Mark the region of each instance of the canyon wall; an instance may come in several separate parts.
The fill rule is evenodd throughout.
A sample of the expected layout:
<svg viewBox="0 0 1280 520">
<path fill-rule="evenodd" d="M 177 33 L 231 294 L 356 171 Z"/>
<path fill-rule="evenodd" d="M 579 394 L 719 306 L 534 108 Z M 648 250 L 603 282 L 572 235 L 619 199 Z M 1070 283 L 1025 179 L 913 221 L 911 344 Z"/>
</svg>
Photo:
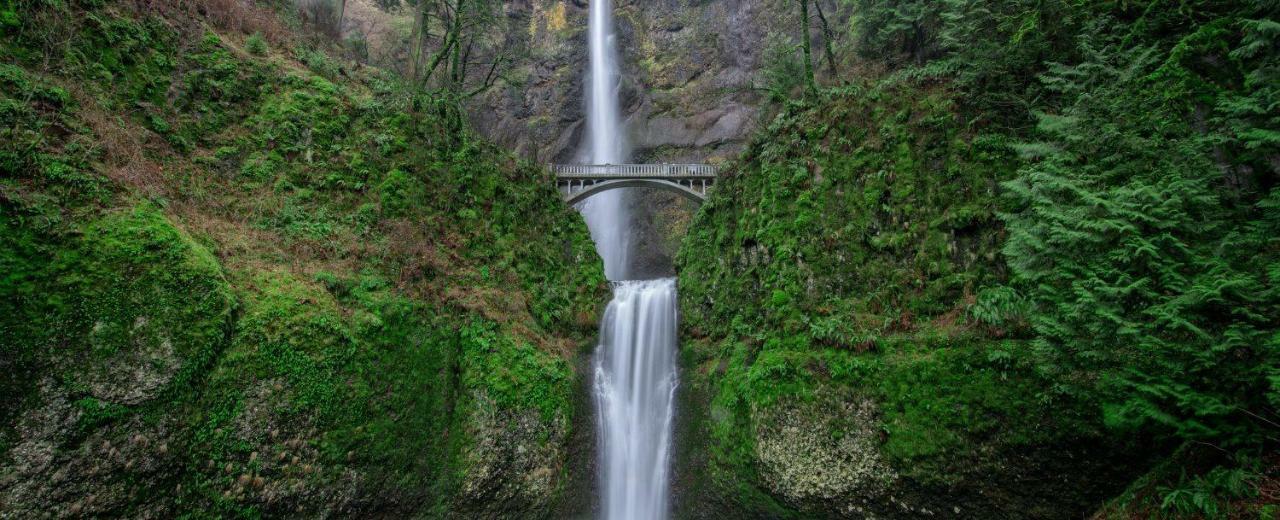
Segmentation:
<svg viewBox="0 0 1280 520">
<path fill-rule="evenodd" d="M 757 88 L 767 36 L 772 32 L 795 36 L 798 16 L 792 4 L 759 0 L 730 0 L 721 2 L 666 0 L 658 2 L 625 1 L 615 7 L 623 80 L 620 95 L 633 160 L 654 162 L 705 161 L 718 162 L 740 153 L 749 135 L 758 125 L 763 97 Z M 545 162 L 572 162 L 578 160 L 578 148 L 584 128 L 583 81 L 587 3 L 568 0 L 529 0 L 507 4 L 509 37 L 526 54 L 510 67 L 513 84 L 493 91 L 474 103 L 474 121 L 481 130 L 519 154 Z"/>
</svg>

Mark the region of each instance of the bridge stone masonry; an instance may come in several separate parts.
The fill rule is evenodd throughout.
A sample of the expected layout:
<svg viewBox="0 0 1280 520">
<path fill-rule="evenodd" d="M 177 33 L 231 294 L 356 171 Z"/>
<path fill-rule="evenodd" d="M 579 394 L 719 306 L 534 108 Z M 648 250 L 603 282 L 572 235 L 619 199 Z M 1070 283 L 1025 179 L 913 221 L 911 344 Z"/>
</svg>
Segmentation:
<svg viewBox="0 0 1280 520">
<path fill-rule="evenodd" d="M 556 176 L 556 185 L 567 204 L 576 204 L 596 194 L 613 189 L 628 187 L 646 187 L 666 190 L 680 194 L 697 203 L 704 201 L 710 188 L 714 185 L 717 177 L 716 166 L 705 164 L 624 164 L 584 165 L 552 164 L 548 166 Z"/>
</svg>

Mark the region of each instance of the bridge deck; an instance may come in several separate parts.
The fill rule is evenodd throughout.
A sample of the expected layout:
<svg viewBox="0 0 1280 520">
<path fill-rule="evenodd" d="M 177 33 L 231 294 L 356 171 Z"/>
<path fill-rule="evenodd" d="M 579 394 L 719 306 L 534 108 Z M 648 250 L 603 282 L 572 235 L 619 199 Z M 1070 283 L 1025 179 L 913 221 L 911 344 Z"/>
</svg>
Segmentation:
<svg viewBox="0 0 1280 520">
<path fill-rule="evenodd" d="M 641 178 L 683 178 L 714 179 L 717 173 L 715 166 L 704 164 L 629 164 L 607 165 L 581 165 L 553 164 L 549 167 L 558 178 L 567 179 Z"/>
<path fill-rule="evenodd" d="M 699 202 L 705 200 L 708 190 L 716 182 L 716 167 L 704 164 L 655 164 L 577 165 L 552 164 L 548 166 L 556 174 L 556 185 L 567 203 L 575 204 L 595 194 L 612 189 L 631 187 L 646 187 L 670 190 Z"/>
</svg>

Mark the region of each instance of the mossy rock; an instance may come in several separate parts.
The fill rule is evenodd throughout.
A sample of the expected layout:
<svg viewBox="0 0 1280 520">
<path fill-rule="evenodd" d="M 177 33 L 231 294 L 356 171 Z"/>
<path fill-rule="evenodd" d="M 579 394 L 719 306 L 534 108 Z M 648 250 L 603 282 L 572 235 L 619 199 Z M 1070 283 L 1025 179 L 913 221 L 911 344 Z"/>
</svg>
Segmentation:
<svg viewBox="0 0 1280 520">
<path fill-rule="evenodd" d="M 3 427 L 6 441 L 3 472 L 15 484 L 4 489 L 0 498 L 15 512 L 35 514 L 71 492 L 93 497 L 94 504 L 75 502 L 81 510 L 128 515 L 166 489 L 166 482 L 180 466 L 174 459 L 181 441 L 178 411 L 227 344 L 236 303 L 220 265 L 208 251 L 180 230 L 155 206 L 144 204 L 110 211 L 57 237 L 26 228 L 2 227 L 5 243 L 16 241 L 22 246 L 7 250 L 2 262 L 11 268 L 0 287 L 7 308 L 0 320 L 0 341 L 6 345 L 5 365 L 12 375 L 3 387 L 7 404 Z M 92 484 L 80 477 L 95 474 Z"/>
<path fill-rule="evenodd" d="M 17 405 L 0 409 L 0 501 L 24 514 L 49 504 L 87 516 L 142 517 L 378 516 L 547 515 L 566 486 L 567 439 L 576 414 L 571 358 L 581 352 L 606 292 L 601 267 L 580 217 L 557 196 L 547 171 L 516 159 L 470 132 L 428 92 L 409 96 L 386 75 L 370 69 L 354 70 L 306 45 L 257 57 L 236 47 L 243 36 L 188 10 L 136 10 L 115 2 L 25 2 L 14 13 L 40 30 L 3 33 L 0 48 L 15 57 L 0 72 L 0 229 L 0 369 L 16 376 L 0 379 L 0 395 Z M 51 52 L 38 37 L 67 34 L 69 44 Z"/>
<path fill-rule="evenodd" d="M 4 290 L 6 299 L 19 305 L 5 316 L 5 329 L 25 358 L 52 371 L 43 373 L 98 399 L 123 405 L 141 405 L 171 391 L 185 390 L 204 371 L 226 345 L 235 301 L 218 262 L 206 249 L 177 228 L 156 207 L 147 205 L 113 211 L 79 229 L 76 237 L 66 243 L 27 243 L 28 249 L 14 249 L 6 264 L 26 271 L 10 271 Z M 23 253 L 51 255 L 47 262 L 22 257 Z M 5 236 L 24 236 L 20 228 Z M 40 239 L 29 233 L 27 239 Z"/>
</svg>

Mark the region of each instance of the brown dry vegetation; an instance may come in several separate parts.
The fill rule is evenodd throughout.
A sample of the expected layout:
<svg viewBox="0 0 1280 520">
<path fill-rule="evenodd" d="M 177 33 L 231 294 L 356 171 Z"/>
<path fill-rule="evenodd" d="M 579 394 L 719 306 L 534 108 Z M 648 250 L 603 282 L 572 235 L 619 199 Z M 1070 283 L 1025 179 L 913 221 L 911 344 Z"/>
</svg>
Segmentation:
<svg viewBox="0 0 1280 520">
<path fill-rule="evenodd" d="M 218 29 L 246 34 L 258 33 L 273 44 L 283 44 L 295 37 L 294 33 L 282 22 L 276 12 L 269 8 L 248 0 L 130 0 L 134 8 L 144 13 L 160 15 L 170 19 L 201 20 L 206 21 Z"/>
</svg>

